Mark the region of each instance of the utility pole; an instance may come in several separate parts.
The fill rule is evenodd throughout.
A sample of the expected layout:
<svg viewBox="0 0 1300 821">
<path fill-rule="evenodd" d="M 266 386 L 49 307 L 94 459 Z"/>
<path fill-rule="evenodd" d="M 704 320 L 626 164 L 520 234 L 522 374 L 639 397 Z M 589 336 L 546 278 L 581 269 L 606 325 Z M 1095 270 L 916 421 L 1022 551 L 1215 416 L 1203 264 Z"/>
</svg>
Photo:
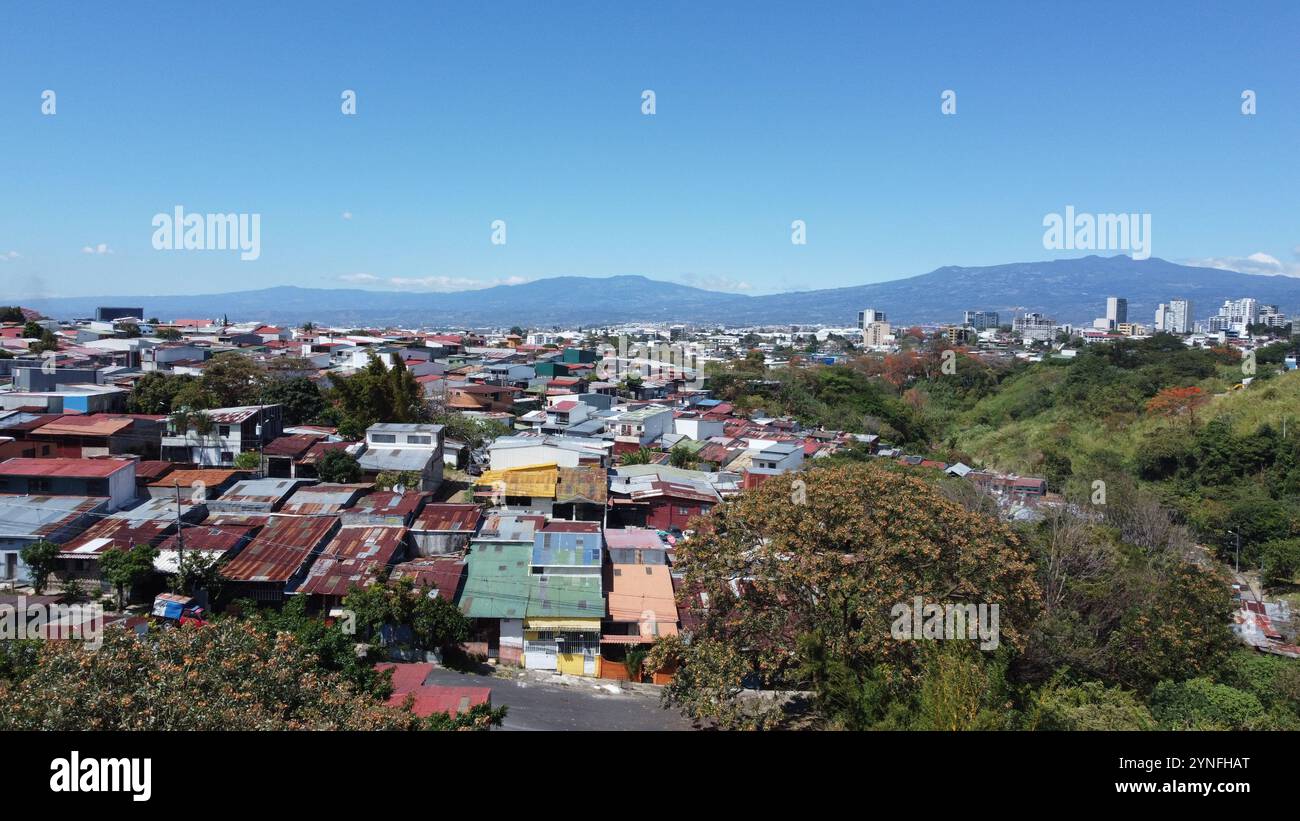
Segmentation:
<svg viewBox="0 0 1300 821">
<path fill-rule="evenodd" d="M 181 506 L 180 489 L 178 481 L 174 480 L 174 485 L 176 500 L 176 515 L 178 558 L 178 576 L 181 583 L 181 593 L 184 594 L 184 581 L 182 571 L 184 547 L 183 542 L 183 524 L 181 518 Z"/>
</svg>

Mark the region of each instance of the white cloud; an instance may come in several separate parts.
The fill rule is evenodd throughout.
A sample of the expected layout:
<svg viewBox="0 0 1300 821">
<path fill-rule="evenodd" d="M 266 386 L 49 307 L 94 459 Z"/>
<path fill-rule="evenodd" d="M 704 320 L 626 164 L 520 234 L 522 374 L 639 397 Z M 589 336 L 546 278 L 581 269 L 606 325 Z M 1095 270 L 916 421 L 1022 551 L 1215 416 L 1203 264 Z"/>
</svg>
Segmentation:
<svg viewBox="0 0 1300 821">
<path fill-rule="evenodd" d="M 733 279 L 723 275 L 704 275 L 688 273 L 679 277 L 680 281 L 690 286 L 707 290 L 742 293 L 752 291 L 753 287 L 749 282 Z"/>
<path fill-rule="evenodd" d="M 84 254 L 99 255 L 113 254 L 115 252 L 105 243 L 100 243 L 94 246 L 88 245 L 83 247 L 80 251 Z"/>
<path fill-rule="evenodd" d="M 529 281 L 526 277 L 514 276 L 486 280 L 461 277 L 438 276 L 418 277 L 382 277 L 369 273 L 341 274 L 337 279 L 354 284 L 374 285 L 387 290 L 440 292 L 450 292 L 482 289 L 502 285 L 518 285 Z"/>
<path fill-rule="evenodd" d="M 341 217 L 345 220 L 351 220 L 353 216 L 352 211 L 343 211 Z"/>
<path fill-rule="evenodd" d="M 1244 257 L 1219 257 L 1189 260 L 1187 264 L 1258 275 L 1300 277 L 1300 263 L 1286 263 L 1269 254 L 1262 252 L 1257 252 Z M 1300 245 L 1295 250 L 1296 256 L 1300 259 Z"/>
<path fill-rule="evenodd" d="M 11 250 L 6 252 L 0 253 L 0 261 L 7 262 L 20 258 L 22 254 Z"/>
</svg>

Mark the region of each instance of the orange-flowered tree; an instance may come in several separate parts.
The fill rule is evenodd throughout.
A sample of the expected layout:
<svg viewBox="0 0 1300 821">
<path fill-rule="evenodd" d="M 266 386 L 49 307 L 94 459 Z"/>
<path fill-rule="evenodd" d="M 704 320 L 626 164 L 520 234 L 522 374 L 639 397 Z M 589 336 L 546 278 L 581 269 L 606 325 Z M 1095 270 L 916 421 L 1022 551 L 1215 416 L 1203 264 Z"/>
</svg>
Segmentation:
<svg viewBox="0 0 1300 821">
<path fill-rule="evenodd" d="M 692 717 L 729 726 L 768 726 L 775 716 L 742 703 L 741 688 L 814 689 L 822 697 L 834 689 L 840 699 L 860 688 L 910 688 L 920 680 L 926 659 L 919 642 L 894 638 L 894 606 L 912 605 L 919 596 L 926 604 L 998 604 L 1001 645 L 1013 650 L 1022 646 L 1041 601 L 1029 548 L 1002 522 L 968 510 L 941 495 L 933 484 L 874 463 L 829 466 L 776 478 L 726 501 L 696 523 L 699 532 L 678 549 L 677 560 L 691 597 L 678 605 L 691 608 L 699 623 L 688 642 L 676 639 L 660 642 L 649 661 L 652 666 L 673 665 L 679 670 L 665 697 Z"/>
<path fill-rule="evenodd" d="M 1163 389 L 1147 402 L 1146 409 L 1148 413 L 1169 418 L 1186 417 L 1190 428 L 1195 426 L 1195 410 L 1205 404 L 1209 398 L 1201 388 L 1196 386 L 1172 387 Z"/>
</svg>

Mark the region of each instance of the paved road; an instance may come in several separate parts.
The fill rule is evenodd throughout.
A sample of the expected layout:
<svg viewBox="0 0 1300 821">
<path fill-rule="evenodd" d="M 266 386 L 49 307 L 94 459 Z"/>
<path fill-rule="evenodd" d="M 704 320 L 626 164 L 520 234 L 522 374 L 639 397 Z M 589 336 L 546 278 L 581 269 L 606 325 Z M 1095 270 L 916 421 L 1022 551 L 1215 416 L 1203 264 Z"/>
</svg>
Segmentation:
<svg viewBox="0 0 1300 821">
<path fill-rule="evenodd" d="M 507 706 L 509 710 L 501 730 L 691 730 L 691 725 L 674 710 L 660 708 L 657 693 L 620 690 L 616 682 L 570 677 L 552 677 L 546 674 L 522 672 L 511 678 L 461 673 L 444 669 L 435 669 L 425 682 L 438 685 L 491 687 L 493 706 Z"/>
</svg>

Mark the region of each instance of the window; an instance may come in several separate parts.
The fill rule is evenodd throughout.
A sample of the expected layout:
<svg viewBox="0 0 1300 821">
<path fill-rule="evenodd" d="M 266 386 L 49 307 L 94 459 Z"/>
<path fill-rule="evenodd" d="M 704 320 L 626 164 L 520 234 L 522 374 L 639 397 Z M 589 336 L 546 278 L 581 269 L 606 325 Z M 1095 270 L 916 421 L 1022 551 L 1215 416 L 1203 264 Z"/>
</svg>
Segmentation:
<svg viewBox="0 0 1300 821">
<path fill-rule="evenodd" d="M 223 463 L 228 462 L 234 462 L 234 456 L 233 452 L 229 451 L 221 451 L 221 460 Z"/>
<path fill-rule="evenodd" d="M 407 444 L 432 445 L 432 437 L 428 435 L 407 435 Z"/>
<path fill-rule="evenodd" d="M 688 507 L 678 507 L 677 512 L 678 514 L 683 516 L 690 515 L 691 511 Z"/>
<path fill-rule="evenodd" d="M 395 434 L 389 434 L 375 433 L 370 435 L 370 440 L 375 443 L 394 444 L 396 443 L 396 438 Z"/>
<path fill-rule="evenodd" d="M 224 438 L 230 436 L 230 425 L 218 425 L 218 436 Z"/>
</svg>

